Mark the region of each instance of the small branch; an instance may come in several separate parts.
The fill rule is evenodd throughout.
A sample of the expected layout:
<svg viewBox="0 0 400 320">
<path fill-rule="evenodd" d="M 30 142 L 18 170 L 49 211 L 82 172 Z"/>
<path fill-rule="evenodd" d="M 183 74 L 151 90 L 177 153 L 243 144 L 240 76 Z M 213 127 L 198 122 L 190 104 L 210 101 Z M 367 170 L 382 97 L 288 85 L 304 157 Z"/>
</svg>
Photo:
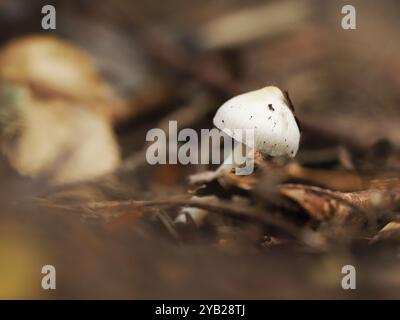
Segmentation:
<svg viewBox="0 0 400 320">
<path fill-rule="evenodd" d="M 269 216 L 264 211 L 251 207 L 236 205 L 221 201 L 217 203 L 209 203 L 198 200 L 191 199 L 189 194 L 170 199 L 150 200 L 134 200 L 112 201 L 95 201 L 89 202 L 83 205 L 68 206 L 62 205 L 62 206 L 46 201 L 41 200 L 39 203 L 44 206 L 77 211 L 82 210 L 86 211 L 88 210 L 93 211 L 111 209 L 118 209 L 132 207 L 148 208 L 157 207 L 182 207 L 186 206 L 200 208 L 211 212 L 231 215 L 233 217 L 250 219 L 258 221 L 270 227 L 275 227 L 285 232 L 295 238 L 303 241 L 304 232 L 299 227 L 292 223 L 284 220 L 277 216 Z"/>
</svg>

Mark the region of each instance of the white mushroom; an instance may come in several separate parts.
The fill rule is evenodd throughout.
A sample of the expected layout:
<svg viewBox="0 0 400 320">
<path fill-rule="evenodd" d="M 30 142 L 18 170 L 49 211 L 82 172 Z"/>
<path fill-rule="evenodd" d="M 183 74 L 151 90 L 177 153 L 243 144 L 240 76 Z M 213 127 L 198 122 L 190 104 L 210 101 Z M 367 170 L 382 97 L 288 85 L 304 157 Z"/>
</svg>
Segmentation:
<svg viewBox="0 0 400 320">
<path fill-rule="evenodd" d="M 269 156 L 278 157 L 293 158 L 298 151 L 300 138 L 300 130 L 296 119 L 293 113 L 293 107 L 287 93 L 274 86 L 269 86 L 261 89 L 242 94 L 232 98 L 226 102 L 218 109 L 213 121 L 214 125 L 228 135 L 239 142 L 231 154 L 225 159 L 223 164 L 219 167 L 215 173 L 216 176 L 220 174 L 222 170 L 229 169 L 237 165 L 236 158 L 232 155 L 245 144 L 249 147 Z M 197 224 L 200 224 L 206 215 L 204 210 L 195 208 L 186 208 L 186 213 L 190 215 Z M 254 140 L 248 140 L 245 135 L 236 134 L 238 129 L 244 131 L 249 128 L 254 134 Z M 186 222 L 186 217 L 183 210 L 176 220 L 176 222 Z M 208 178 L 212 179 L 212 175 Z"/>
<path fill-rule="evenodd" d="M 261 89 L 242 94 L 232 98 L 226 102 L 218 109 L 213 121 L 215 126 L 236 140 L 260 151 L 261 153 L 275 157 L 282 157 L 293 158 L 296 154 L 298 150 L 300 138 L 300 130 L 293 112 L 293 108 L 287 93 L 282 92 L 279 88 L 272 86 L 268 86 Z M 243 136 L 233 134 L 234 129 L 254 129 L 254 141 L 244 141 Z M 221 168 L 226 168 L 226 165 L 233 159 L 227 159 Z"/>
</svg>

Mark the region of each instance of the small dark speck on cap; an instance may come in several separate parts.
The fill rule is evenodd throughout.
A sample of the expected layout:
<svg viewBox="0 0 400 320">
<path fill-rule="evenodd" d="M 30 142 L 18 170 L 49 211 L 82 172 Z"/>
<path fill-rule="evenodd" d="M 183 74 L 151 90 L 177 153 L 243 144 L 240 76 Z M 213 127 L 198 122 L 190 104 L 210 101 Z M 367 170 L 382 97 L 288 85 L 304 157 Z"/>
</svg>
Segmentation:
<svg viewBox="0 0 400 320">
<path fill-rule="evenodd" d="M 271 118 L 271 116 L 269 116 L 268 119 L 269 121 Z"/>
<path fill-rule="evenodd" d="M 250 121 L 253 117 L 254 116 L 250 116 L 250 120 L 249 118 Z"/>
<path fill-rule="evenodd" d="M 224 123 L 224 120 L 222 120 L 222 123 Z"/>
<path fill-rule="evenodd" d="M 275 111 L 275 110 L 272 105 L 273 104 L 268 104 L 269 110 L 274 111 Z"/>
</svg>

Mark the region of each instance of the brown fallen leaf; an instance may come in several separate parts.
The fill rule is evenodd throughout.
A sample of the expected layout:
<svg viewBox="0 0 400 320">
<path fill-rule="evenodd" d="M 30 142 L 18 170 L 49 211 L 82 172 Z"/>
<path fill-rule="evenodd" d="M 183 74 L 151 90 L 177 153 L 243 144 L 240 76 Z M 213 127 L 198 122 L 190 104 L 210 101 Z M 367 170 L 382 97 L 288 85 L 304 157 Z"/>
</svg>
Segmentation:
<svg viewBox="0 0 400 320">
<path fill-rule="evenodd" d="M 395 208 L 400 205 L 400 186 L 395 178 L 395 181 L 375 181 L 371 188 L 366 190 L 354 192 L 349 192 L 345 193 L 317 187 L 300 184 L 285 184 L 280 186 L 280 193 L 298 203 L 314 219 L 320 221 L 332 218 L 343 220 L 347 218 L 352 214 L 362 219 L 367 219 L 366 212 L 373 212 L 379 210 L 390 210 Z"/>
<path fill-rule="evenodd" d="M 298 184 L 288 184 L 281 186 L 280 191 L 283 195 L 295 201 L 315 220 L 322 221 L 335 216 L 346 217 L 351 211 L 349 207 L 342 202 L 337 201 L 337 197 L 342 196 L 339 193 L 324 189 L 321 188 Z"/>
</svg>

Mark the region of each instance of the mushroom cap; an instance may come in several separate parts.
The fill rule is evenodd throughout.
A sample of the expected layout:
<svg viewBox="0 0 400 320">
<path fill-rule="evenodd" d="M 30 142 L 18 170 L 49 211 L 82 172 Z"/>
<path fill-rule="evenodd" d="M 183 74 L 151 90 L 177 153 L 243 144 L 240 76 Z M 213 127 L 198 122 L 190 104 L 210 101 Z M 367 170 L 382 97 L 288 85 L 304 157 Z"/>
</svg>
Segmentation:
<svg viewBox="0 0 400 320">
<path fill-rule="evenodd" d="M 246 144 L 250 147 L 255 148 L 262 153 L 272 156 L 283 156 L 293 158 L 296 154 L 298 150 L 300 138 L 300 130 L 295 117 L 291 109 L 291 103 L 282 91 L 278 88 L 274 86 L 268 86 L 261 89 L 249 92 L 233 97 L 222 105 L 217 111 L 214 117 L 213 122 L 215 126 L 239 142 L 246 143 L 243 136 L 235 134 L 231 130 L 238 129 L 254 129 L 254 144 Z"/>
</svg>

